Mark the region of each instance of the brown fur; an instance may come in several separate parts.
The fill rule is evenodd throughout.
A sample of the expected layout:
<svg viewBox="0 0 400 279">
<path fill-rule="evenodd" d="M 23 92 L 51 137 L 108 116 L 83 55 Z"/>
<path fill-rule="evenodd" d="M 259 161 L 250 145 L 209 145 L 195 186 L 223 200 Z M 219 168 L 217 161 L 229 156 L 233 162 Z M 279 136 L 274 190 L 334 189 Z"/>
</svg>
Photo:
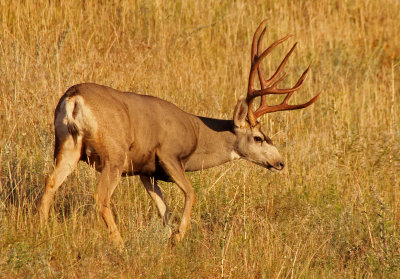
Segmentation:
<svg viewBox="0 0 400 279">
<path fill-rule="evenodd" d="M 282 169 L 283 165 L 280 155 L 269 139 L 261 130 L 260 124 L 251 128 L 246 117 L 248 108 L 245 100 L 239 100 L 236 107 L 233 120 L 225 120 L 200 117 L 187 113 L 170 103 L 154 97 L 119 91 L 108 87 L 95 84 L 80 84 L 72 87 L 61 97 L 55 112 L 55 134 L 56 138 L 55 151 L 56 165 L 48 180 L 40 208 L 42 220 L 47 221 L 49 208 L 54 193 L 80 160 L 87 162 L 101 172 L 101 176 L 95 197 L 101 215 L 109 229 L 112 238 L 119 243 L 123 243 L 109 208 L 110 199 L 121 175 L 140 175 L 147 190 L 156 203 L 164 224 L 167 224 L 167 208 L 156 180 L 162 180 L 174 182 L 178 185 L 185 195 L 184 213 L 175 240 L 182 240 L 190 221 L 190 214 L 194 198 L 194 190 L 183 172 L 200 170 L 222 164 L 236 158 L 241 157 L 267 168 Z M 262 142 L 255 142 L 254 136 L 262 137 Z"/>
</svg>

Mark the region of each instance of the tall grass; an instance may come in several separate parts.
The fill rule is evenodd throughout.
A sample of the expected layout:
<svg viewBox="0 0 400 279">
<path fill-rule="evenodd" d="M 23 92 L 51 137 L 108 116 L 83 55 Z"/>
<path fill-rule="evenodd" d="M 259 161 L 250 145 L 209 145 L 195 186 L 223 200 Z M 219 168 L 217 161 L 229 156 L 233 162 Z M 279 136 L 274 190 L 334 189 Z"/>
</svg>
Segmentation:
<svg viewBox="0 0 400 279">
<path fill-rule="evenodd" d="M 0 277 L 47 277 L 88 278 L 111 277 L 140 278 L 205 278 L 224 277 L 241 278 L 398 277 L 400 273 L 399 191 L 400 155 L 399 116 L 400 2 L 395 0 L 372 1 L 124 1 L 14 1 L 0 0 Z M 301 111 L 276 113 L 264 117 L 263 124 L 284 156 L 287 167 L 280 173 L 271 173 L 247 162 L 237 161 L 209 170 L 188 174 L 196 193 L 190 232 L 181 244 L 171 249 L 154 207 L 137 178 L 124 178 L 114 194 L 113 207 L 117 222 L 127 246 L 127 254 L 121 255 L 111 244 L 104 226 L 97 216 L 92 199 L 98 173 L 83 164 L 71 175 L 56 196 L 48 229 L 40 231 L 36 204 L 43 190 L 44 177 L 52 169 L 53 136 L 53 112 L 58 99 L 69 86 L 83 82 L 95 82 L 119 89 L 157 96 L 172 102 L 188 112 L 211 117 L 230 118 L 237 98 L 245 93 L 249 68 L 250 42 L 256 26 L 263 18 L 269 18 L 265 45 L 291 32 L 300 44 L 287 66 L 288 78 L 284 86 L 291 86 L 311 61 L 312 70 L 302 90 L 294 95 L 293 101 L 300 102 L 323 90 L 322 96 L 314 105 Z M 184 198 L 173 184 L 163 183 L 162 187 L 171 212 L 172 227 L 179 223 Z M 287 42 L 267 58 L 263 65 L 265 72 L 272 72 L 290 47 Z"/>
</svg>

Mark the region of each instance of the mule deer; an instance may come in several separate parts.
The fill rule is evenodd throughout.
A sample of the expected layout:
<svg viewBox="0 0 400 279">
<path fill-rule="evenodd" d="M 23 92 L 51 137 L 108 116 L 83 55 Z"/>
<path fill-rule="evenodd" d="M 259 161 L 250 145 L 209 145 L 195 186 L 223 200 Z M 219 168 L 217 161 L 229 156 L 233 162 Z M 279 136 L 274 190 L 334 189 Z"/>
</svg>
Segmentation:
<svg viewBox="0 0 400 279">
<path fill-rule="evenodd" d="M 75 85 L 68 89 L 61 98 L 55 110 L 55 150 L 54 154 L 55 168 L 47 179 L 39 210 L 42 223 L 46 223 L 51 202 L 56 191 L 80 160 L 85 161 L 101 173 L 95 195 L 95 199 L 99 213 L 108 228 L 111 237 L 117 244 L 122 245 L 122 239 L 115 223 L 110 206 L 110 199 L 122 175 L 139 175 L 142 182 L 148 193 L 155 203 L 164 225 L 168 223 L 168 209 L 157 180 L 173 182 L 183 191 L 185 199 L 182 218 L 177 232 L 173 234 L 172 240 L 179 242 L 186 233 L 194 200 L 194 191 L 189 181 L 185 175 L 185 171 L 196 171 L 219 165 L 234 159 L 243 158 L 256 164 L 271 170 L 283 170 L 284 164 L 281 156 L 269 137 L 264 133 L 257 119 L 264 114 L 272 112 L 305 108 L 315 102 L 320 94 L 303 104 L 289 105 L 288 101 L 292 94 L 302 86 L 309 68 L 307 68 L 293 87 L 286 89 L 277 89 L 278 85 L 286 75 L 278 78 L 296 45 L 289 51 L 273 75 L 266 81 L 259 64 L 277 45 L 291 37 L 287 36 L 275 42 L 265 50 L 261 52 L 261 41 L 265 33 L 264 20 L 254 33 L 251 51 L 251 67 L 249 76 L 247 97 L 238 99 L 232 120 L 213 119 L 190 114 L 183 111 L 171 103 L 155 97 L 120 91 L 108 87 L 90 83 Z M 278 105 L 267 106 L 266 96 L 270 94 L 287 94 L 282 103 Z M 257 71 L 262 89 L 254 89 L 254 80 Z M 260 96 L 262 100 L 257 110 L 253 110 L 253 101 Z"/>
</svg>

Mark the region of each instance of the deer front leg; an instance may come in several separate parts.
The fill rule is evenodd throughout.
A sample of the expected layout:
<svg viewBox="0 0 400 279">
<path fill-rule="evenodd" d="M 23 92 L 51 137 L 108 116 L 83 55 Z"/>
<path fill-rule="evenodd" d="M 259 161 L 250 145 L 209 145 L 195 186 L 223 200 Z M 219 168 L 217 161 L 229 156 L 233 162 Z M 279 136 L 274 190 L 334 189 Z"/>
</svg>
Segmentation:
<svg viewBox="0 0 400 279">
<path fill-rule="evenodd" d="M 158 185 L 157 181 L 153 178 L 152 178 L 145 176 L 140 176 L 140 178 L 149 195 L 155 203 L 157 207 L 159 214 L 162 219 L 163 224 L 165 227 L 168 223 L 168 207 L 166 204 L 164 199 L 160 188 Z"/>
<path fill-rule="evenodd" d="M 117 227 L 110 207 L 110 203 L 111 197 L 120 179 L 121 174 L 118 168 L 109 166 L 110 165 L 106 163 L 101 173 L 99 182 L 94 196 L 97 207 L 99 213 L 106 225 L 109 231 L 111 240 L 121 249 L 124 247 L 123 241 Z"/>
<path fill-rule="evenodd" d="M 166 172 L 170 177 L 178 186 L 181 189 L 185 196 L 184 209 L 180 225 L 177 233 L 175 233 L 173 241 L 177 243 L 181 241 L 185 235 L 188 227 L 190 224 L 190 217 L 192 208 L 194 201 L 194 191 L 192 187 L 190 182 L 185 175 L 183 168 L 181 164 L 178 160 L 167 158 L 169 157 L 163 159 L 160 155 L 160 163 Z"/>
</svg>

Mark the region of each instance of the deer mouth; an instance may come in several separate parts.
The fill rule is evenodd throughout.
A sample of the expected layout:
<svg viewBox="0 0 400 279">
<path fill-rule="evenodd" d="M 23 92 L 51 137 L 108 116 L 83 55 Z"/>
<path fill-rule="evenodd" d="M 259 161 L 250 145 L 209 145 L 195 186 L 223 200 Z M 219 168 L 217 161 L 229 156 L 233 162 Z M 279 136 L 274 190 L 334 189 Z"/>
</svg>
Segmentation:
<svg viewBox="0 0 400 279">
<path fill-rule="evenodd" d="M 275 172 L 277 171 L 281 171 L 284 167 L 284 163 L 282 162 L 277 162 L 274 164 L 270 164 L 268 161 L 266 164 L 266 168 L 271 171 Z"/>
<path fill-rule="evenodd" d="M 280 171 L 271 165 L 269 164 L 268 164 L 266 167 L 269 171 L 276 172 Z"/>
</svg>

